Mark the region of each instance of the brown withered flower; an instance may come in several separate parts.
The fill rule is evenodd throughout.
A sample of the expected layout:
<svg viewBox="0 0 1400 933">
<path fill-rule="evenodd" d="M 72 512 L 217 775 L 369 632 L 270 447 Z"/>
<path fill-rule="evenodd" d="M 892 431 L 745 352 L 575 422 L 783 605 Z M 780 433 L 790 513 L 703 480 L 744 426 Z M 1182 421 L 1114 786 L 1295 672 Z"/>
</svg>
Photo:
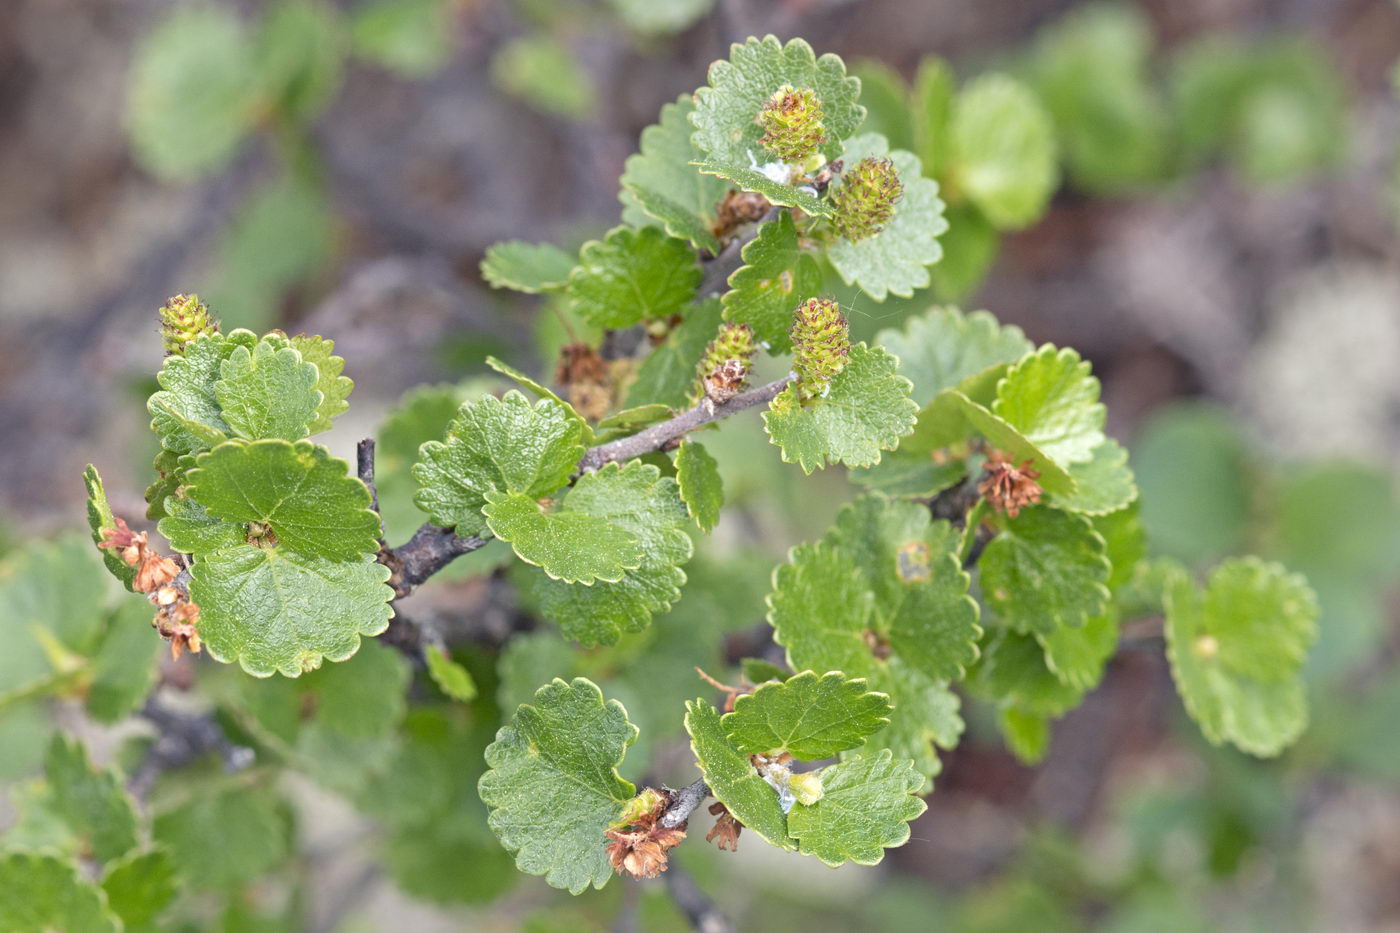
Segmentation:
<svg viewBox="0 0 1400 933">
<path fill-rule="evenodd" d="M 746 223 L 756 223 L 764 217 L 772 205 L 763 195 L 751 192 L 741 192 L 730 188 L 716 207 L 716 219 L 711 231 L 717 238 L 723 240 Z"/>
<path fill-rule="evenodd" d="M 716 815 L 717 819 L 712 829 L 705 837 L 707 842 L 714 842 L 718 849 L 722 850 L 737 851 L 739 837 L 743 827 L 733 816 L 723 803 L 716 802 L 707 809 L 710 813 Z"/>
<path fill-rule="evenodd" d="M 162 556 L 149 544 L 147 532 L 133 533 L 123 518 L 114 517 L 116 528 L 103 529 L 104 535 L 97 547 L 113 550 L 124 563 L 137 569 L 132 583 L 133 589 L 146 594 L 149 601 L 158 608 L 151 625 L 171 643 L 172 657 L 178 659 L 184 651 L 200 653 L 202 645 L 196 625 L 199 619 L 199 607 L 190 601 L 187 591 L 173 584 L 180 572 L 180 567 L 174 560 Z"/>
<path fill-rule="evenodd" d="M 596 420 L 604 416 L 613 404 L 613 394 L 608 364 L 593 348 L 583 343 L 571 343 L 562 347 L 556 367 L 555 382 L 564 388 L 564 393 L 570 403 L 587 419 Z"/>
<path fill-rule="evenodd" d="M 628 874 L 635 878 L 654 878 L 667 869 L 669 851 L 686 837 L 684 822 L 674 828 L 663 826 L 658 822 L 671 798 L 666 793 L 648 789 L 636 798 L 617 824 L 604 832 L 609 841 L 606 848 L 609 860 L 615 871 Z"/>
<path fill-rule="evenodd" d="M 722 404 L 734 398 L 745 386 L 749 368 L 740 360 L 730 358 L 705 375 L 703 380 L 705 397 L 717 404 Z"/>
<path fill-rule="evenodd" d="M 104 529 L 105 535 L 97 547 L 114 550 L 123 562 L 137 569 L 132 588 L 144 593 L 151 593 L 174 580 L 179 574 L 179 566 L 172 560 L 159 555 L 147 542 L 147 532 L 133 533 L 123 518 L 115 517 L 116 528 Z"/>
<path fill-rule="evenodd" d="M 978 493 L 995 509 L 1014 519 L 1022 508 L 1040 501 L 1043 491 L 1035 480 L 1041 475 L 1029 465 L 1034 461 L 1028 458 L 1018 466 L 1002 452 L 993 450 L 983 466 L 986 476 L 978 486 Z"/>
<path fill-rule="evenodd" d="M 193 654 L 201 653 L 202 645 L 196 625 L 200 612 L 198 605 L 191 602 L 181 594 L 181 598 L 161 608 L 157 613 L 152 623 L 160 634 L 170 641 L 172 659 L 178 659 L 186 649 Z"/>
</svg>

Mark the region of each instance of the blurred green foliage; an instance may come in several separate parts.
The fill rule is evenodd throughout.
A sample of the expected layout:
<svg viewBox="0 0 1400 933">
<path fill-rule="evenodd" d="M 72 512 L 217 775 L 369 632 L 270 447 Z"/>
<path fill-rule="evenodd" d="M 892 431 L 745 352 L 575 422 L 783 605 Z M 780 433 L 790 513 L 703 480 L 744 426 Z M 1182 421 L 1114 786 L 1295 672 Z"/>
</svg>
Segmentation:
<svg viewBox="0 0 1400 933">
<path fill-rule="evenodd" d="M 780 923 L 794 928 L 969 931 L 1300 929 L 1308 927 L 1300 807 L 1309 788 L 1330 779 L 1400 782 L 1400 674 L 1383 651 L 1400 568 L 1400 500 L 1385 464 L 1275 462 L 1258 454 L 1230 415 L 1208 404 L 1182 403 L 1155 414 L 1132 445 L 1151 551 L 1197 567 L 1243 551 L 1260 552 L 1306 574 L 1321 598 L 1320 639 L 1309 665 L 1314 726 L 1290 755 L 1266 765 L 1182 734 L 1192 768 L 1110 788 L 1107 852 L 1039 829 L 995 876 L 954 893 L 887 874 L 876 890 L 820 870 L 809 875 L 747 863 L 738 873 L 707 847 L 687 847 L 680 861 L 750 929 Z M 880 328 L 905 309 L 972 296 L 996 260 L 1002 236 L 1040 220 L 1062 182 L 1088 196 L 1119 196 L 1190 186 L 1198 173 L 1217 163 L 1249 184 L 1295 182 L 1336 166 L 1347 154 L 1347 105 L 1341 81 L 1316 42 L 1303 36 L 1209 37 L 1164 51 L 1137 7 L 1096 4 L 1077 8 L 1004 58 L 1004 72 L 956 78 L 948 63 L 929 57 L 908 81 L 879 61 L 859 65 L 868 128 L 916 154 L 948 203 L 949 229 L 931 289 L 881 309 Z M 702 689 L 691 667 L 735 677 L 725 640 L 763 617 L 768 570 L 790 544 L 819 536 L 851 489 L 833 472 L 796 487 L 756 433 L 730 432 L 703 437 L 760 553 L 699 544 L 684 600 L 637 639 L 578 653 L 549 631 L 516 639 L 497 660 L 489 647 L 457 652 L 481 690 L 470 703 L 453 702 L 420 676 L 412 711 L 359 695 L 377 726 L 354 741 L 318 711 L 338 687 L 330 667 L 288 691 L 288 682 L 208 679 L 206 702 L 259 759 L 289 765 L 375 819 L 373 847 L 408 894 L 437 903 L 487 902 L 519 882 L 512 904 L 521 930 L 609 930 L 622 906 L 622 885 L 571 900 L 515 874 L 488 833 L 472 785 L 500 716 L 551 675 L 587 674 L 633 710 L 644 737 L 631 754 L 664 776 L 675 705 Z M 127 127 L 135 159 L 156 178 L 182 183 L 224 170 L 254 141 L 272 144 L 281 166 L 237 211 L 214 248 L 211 299 L 232 326 L 273 327 L 286 296 L 317 281 L 338 258 L 337 209 L 325 192 L 309 130 L 335 102 L 348 68 L 371 67 L 410 81 L 434 75 L 456 56 L 456 6 L 444 0 L 374 0 L 343 8 L 314 0 L 284 0 L 247 22 L 220 5 L 175 5 L 140 42 L 128 82 Z M 0 667 L 0 792 L 16 814 L 0 844 L 70 846 L 41 772 L 58 717 L 118 722 L 140 706 L 155 675 L 145 607 L 116 595 L 86 540 L 65 538 L 0 554 L 0 598 L 9 628 Z M 162 779 L 150 797 L 154 838 L 198 889 L 175 904 L 158 930 L 301 930 L 310 855 L 293 847 L 298 820 L 265 769 L 227 776 L 210 760 Z M 494 52 L 496 85 L 544 114 L 586 119 L 599 102 L 562 26 L 578 22 L 554 0 L 519 3 L 530 28 Z M 436 436 L 459 400 L 488 386 L 425 389 L 403 400 L 381 433 L 380 490 L 388 514 L 410 514 L 407 469 L 421 440 Z M 686 28 L 710 11 L 711 0 L 610 0 L 618 19 L 646 42 Z M 688 928 L 658 885 L 641 890 L 637 924 L 648 931 Z M 537 338 L 546 359 L 584 325 L 563 310 L 538 316 Z M 393 809 L 386 782 L 403 780 L 444 817 L 431 823 Z M 399 684 L 411 673 L 368 651 L 359 663 L 381 664 L 374 685 Z M 139 762 L 149 736 L 122 737 L 117 762 Z"/>
</svg>

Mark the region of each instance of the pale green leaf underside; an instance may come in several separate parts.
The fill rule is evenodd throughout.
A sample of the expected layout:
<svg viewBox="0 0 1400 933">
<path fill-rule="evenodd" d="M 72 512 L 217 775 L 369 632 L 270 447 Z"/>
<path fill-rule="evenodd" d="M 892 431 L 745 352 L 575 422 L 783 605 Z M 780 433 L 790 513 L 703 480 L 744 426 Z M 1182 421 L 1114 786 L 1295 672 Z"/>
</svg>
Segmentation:
<svg viewBox="0 0 1400 933">
<path fill-rule="evenodd" d="M 347 462 L 331 457 L 326 448 L 308 441 L 261 440 L 252 442 L 230 441 L 200 456 L 188 476 L 189 496 L 213 517 L 236 523 L 263 522 L 271 526 L 282 549 L 312 557 L 348 561 L 378 551 L 379 518 L 370 508 L 369 490 L 358 478 L 350 476 Z"/>
<path fill-rule="evenodd" d="M 719 520 L 724 500 L 723 485 L 717 462 L 699 442 L 687 439 L 683 441 L 677 452 L 675 460 L 677 482 L 680 496 L 690 514 L 702 531 L 708 533 L 714 530 Z"/>
<path fill-rule="evenodd" d="M 516 866 L 526 874 L 543 875 L 548 884 L 579 894 L 591 884 L 600 889 L 614 873 L 605 852 L 605 831 L 636 791 L 617 771 L 638 733 L 620 702 L 605 701 L 598 687 L 582 677 L 569 683 L 557 678 L 537 690 L 532 704 L 521 705 L 485 752 L 488 769 L 477 786 L 482 800 L 491 810 L 488 823 L 506 849 L 515 854 Z"/>
<path fill-rule="evenodd" d="M 111 911 L 121 918 L 127 931 L 147 930 L 179 893 L 177 869 L 171 856 L 166 850 L 158 849 L 142 853 L 133 853 L 110 867 L 102 882 Z"/>
<path fill-rule="evenodd" d="M 787 753 L 801 761 L 817 761 L 858 746 L 888 722 L 892 707 L 888 695 L 870 691 L 866 680 L 849 678 L 837 670 L 818 676 L 814 671 L 805 671 L 782 682 L 762 685 L 754 693 L 737 697 L 733 710 L 721 719 L 729 741 L 743 754 L 770 754 Z"/>
<path fill-rule="evenodd" d="M 914 449 L 931 450 L 961 443 L 975 434 L 980 435 L 995 449 L 1007 455 L 1010 460 L 1018 464 L 1027 461 L 1040 475 L 1037 481 L 1044 491 L 1053 495 L 1071 494 L 1076 491 L 1075 480 L 1067 470 L 1058 464 L 1017 429 L 958 390 L 945 390 L 919 414 L 915 429 L 909 443 Z"/>
<path fill-rule="evenodd" d="M 478 688 L 469 671 L 438 646 L 432 645 L 423 652 L 429 674 L 435 684 L 450 698 L 463 702 L 470 702 L 477 696 Z"/>
<path fill-rule="evenodd" d="M 655 347 L 642 363 L 633 382 L 627 389 L 627 400 L 630 405 L 661 404 L 677 409 L 689 407 L 691 394 L 697 383 L 697 368 L 709 342 L 715 337 L 721 319 L 719 299 L 707 299 L 692 306 L 678 327 L 674 328 L 662 343 Z"/>
<path fill-rule="evenodd" d="M 694 253 L 684 241 L 670 237 L 658 227 L 645 227 L 636 230 L 619 226 L 610 231 L 604 240 L 587 242 L 580 251 L 579 263 L 572 273 L 566 288 L 573 310 L 590 323 L 603 328 L 627 328 L 647 319 L 663 319 L 682 312 L 694 298 L 702 275 Z"/>
<path fill-rule="evenodd" d="M 855 677 L 870 677 L 877 669 L 864 636 L 874 609 L 874 596 L 851 555 L 826 542 L 800 544 L 791 550 L 788 561 L 774 569 L 772 591 L 768 596 L 768 618 L 774 629 L 774 640 L 786 649 L 789 665 L 795 670 L 838 670 Z"/>
<path fill-rule="evenodd" d="M 657 466 L 634 461 L 623 465 L 615 463 L 581 477 L 565 499 L 558 515 L 575 514 L 608 524 L 636 540 L 639 556 L 619 581 L 602 580 L 588 585 L 553 579 L 543 573 L 532 574 L 528 584 L 542 615 L 558 624 L 563 634 L 587 647 L 616 643 L 622 634 L 644 630 L 654 613 L 663 611 L 679 600 L 686 577 L 680 566 L 690 559 L 694 547 L 685 529 L 690 522 L 675 479 L 662 476 Z"/>
<path fill-rule="evenodd" d="M 649 188 L 623 188 L 620 193 L 624 201 L 623 219 L 627 222 L 629 213 L 640 213 L 646 220 L 659 222 L 668 235 L 690 242 L 692 246 L 715 255 L 722 249 L 721 243 L 704 221 L 680 204 Z M 691 166 L 686 165 L 697 177 L 706 179 L 722 198 L 728 186 L 723 184 L 723 180 L 701 174 Z M 633 226 L 642 226 L 646 224 L 637 223 Z"/>
<path fill-rule="evenodd" d="M 763 417 L 771 441 L 781 448 L 783 461 L 798 464 L 807 474 L 830 463 L 842 463 L 852 467 L 868 467 L 880 462 L 881 451 L 897 448 L 899 439 L 912 431 L 919 410 L 909 397 L 910 383 L 896 372 L 897 360 L 881 348 L 870 348 L 863 342 L 852 347 L 845 368 L 833 378 L 826 394 L 803 407 L 792 385 L 774 399 Z"/>
<path fill-rule="evenodd" d="M 742 248 L 744 264 L 728 278 L 729 290 L 722 297 L 725 321 L 750 325 L 756 340 L 766 345 L 770 353 L 777 355 L 791 352 L 790 332 L 796 308 L 805 300 L 816 295 L 821 290 L 822 276 L 815 259 L 800 249 L 795 225 L 789 212 L 783 211 L 775 221 L 761 225 L 757 237 Z"/>
<path fill-rule="evenodd" d="M 694 100 L 688 94 L 662 107 L 658 123 L 644 129 L 640 138 L 640 151 L 627 159 L 621 179 L 622 220 L 637 228 L 658 220 L 671 236 L 689 240 L 694 247 L 718 254 L 721 245 L 711 231 L 715 218 L 717 204 L 724 196 L 728 187 L 722 180 L 698 172 L 692 164 L 700 155 L 691 142 L 692 127 L 687 116 L 694 110 Z"/>
<path fill-rule="evenodd" d="M 771 35 L 731 46 L 729 59 L 716 61 L 710 67 L 707 86 L 695 92 L 696 107 L 689 119 L 696 129 L 692 138 L 695 146 L 716 161 L 746 166 L 752 160 L 766 161 L 767 154 L 758 142 L 764 131 L 754 122 L 764 103 L 783 85 L 813 89 L 821 103 L 827 140 L 821 148 L 828 159 L 841 153 L 840 142 L 854 132 L 865 117 L 865 109 L 857 104 L 860 80 L 846 76 L 844 63 L 838 56 L 827 54 L 817 57 L 809 44 L 798 38 L 784 44 Z"/>
<path fill-rule="evenodd" d="M 966 475 L 965 462 L 949 459 L 941 463 L 933 457 L 930 451 L 908 449 L 902 444 L 897 450 L 883 454 L 880 463 L 868 468 L 853 469 L 848 474 L 851 481 L 871 490 L 895 497 L 930 498 L 962 481 Z"/>
<path fill-rule="evenodd" d="M 269 787 L 236 786 L 221 791 L 216 785 L 189 796 L 188 802 L 156 815 L 153 826 L 153 838 L 170 850 L 184 877 L 197 879 L 201 890 L 215 892 L 238 888 L 269 872 L 285 858 L 289 848 L 289 825 L 281 798 Z"/>
<path fill-rule="evenodd" d="M 910 836 L 909 822 L 924 812 L 926 804 L 916 796 L 925 781 L 910 760 L 895 760 L 888 749 L 874 755 L 853 757 L 821 771 L 823 790 L 822 798 L 811 805 L 795 804 L 788 815 L 788 827 L 802 853 L 815 856 L 827 865 L 836 866 L 849 862 L 871 866 L 882 860 L 885 849 L 903 845 Z"/>
<path fill-rule="evenodd" d="M 985 549 L 978 565 L 984 598 L 988 606 L 1020 630 L 1049 635 L 1062 626 L 1080 626 L 1104 611 L 1109 595 L 1106 585 L 1111 569 L 1104 542 L 1087 519 L 1040 505 L 1023 510 L 1016 518 L 1001 521 L 999 531 Z"/>
<path fill-rule="evenodd" d="M 483 510 L 487 525 L 496 537 L 511 544 L 517 556 L 525 562 L 539 567 L 551 578 L 568 583 L 618 582 L 627 571 L 640 566 L 644 555 L 638 537 L 606 519 L 579 511 L 546 511 L 529 495 L 491 490 L 486 493 L 486 505 Z"/>
<path fill-rule="evenodd" d="M 305 555 L 286 549 L 240 545 L 201 556 L 192 568 L 191 599 L 201 607 L 199 632 L 210 654 L 221 662 L 237 662 L 252 675 L 263 677 L 279 672 L 292 678 L 320 666 L 323 659 L 342 661 L 356 653 L 362 637 L 382 633 L 393 613 L 388 603 L 394 592 L 385 584 L 390 570 L 370 557 L 339 561 Z"/>
<path fill-rule="evenodd" d="M 516 240 L 498 242 L 489 248 L 479 268 L 485 281 L 494 288 L 504 288 L 531 294 L 560 291 L 564 288 L 575 265 L 575 258 L 552 244 L 534 244 Z"/>
<path fill-rule="evenodd" d="M 1101 680 L 1105 665 L 1117 648 L 1119 632 L 1117 611 L 1111 602 L 1105 613 L 1088 618 L 1081 627 L 1061 626 L 1048 634 L 1036 632 L 1036 638 L 1044 651 L 1046 666 L 1064 683 L 1078 690 L 1087 691 L 1095 687 Z"/>
<path fill-rule="evenodd" d="M 1289 573 L 1282 565 L 1253 558 L 1236 558 L 1224 562 L 1212 572 L 1206 589 L 1200 630 L 1216 639 L 1220 663 L 1240 675 L 1263 681 L 1291 679 L 1301 668 L 1317 635 L 1318 606 L 1316 596 L 1301 575 Z"/>
<path fill-rule="evenodd" d="M 875 626 L 902 660 L 936 681 L 959 680 L 977 656 L 976 643 L 980 635 L 977 605 L 968 594 L 970 580 L 958 558 L 959 538 L 945 521 L 933 522 L 926 507 L 912 503 L 895 501 L 876 493 L 864 493 L 842 509 L 825 540 L 851 556 L 875 597 Z"/>
<path fill-rule="evenodd" d="M 889 724 L 870 737 L 862 747 L 844 755 L 858 754 L 868 756 L 887 748 L 896 759 L 910 759 L 923 779 L 919 793 L 927 793 L 932 787 L 932 779 L 940 773 L 942 767 L 934 746 L 950 750 L 957 746 L 965 727 L 960 714 L 960 700 L 946 682 L 932 680 L 900 659 L 899 655 L 892 655 L 871 680 L 873 686 L 891 697 L 894 707 Z"/>
<path fill-rule="evenodd" d="M 920 406 L 927 406 L 941 391 L 958 387 L 964 380 L 1000 363 L 1013 363 L 1034 348 L 1020 328 L 1013 325 L 1003 326 L 987 311 L 976 311 L 966 314 L 954 307 L 934 307 L 922 315 L 910 318 L 902 329 L 885 329 L 876 334 L 875 343 L 886 348 L 899 359 L 899 372 L 914 384 L 913 397 Z"/>
<path fill-rule="evenodd" d="M 776 790 L 759 775 L 747 755 L 734 747 L 727 738 L 720 715 L 708 702 L 698 699 L 686 704 L 685 726 L 691 738 L 692 751 L 714 797 L 724 804 L 739 822 L 775 846 L 791 849 L 797 844 L 788 836 L 786 816 L 782 810 Z"/>
<path fill-rule="evenodd" d="M 1013 706 L 1004 706 L 997 711 L 997 726 L 1008 749 L 1016 759 L 1025 765 L 1035 765 L 1043 759 L 1048 750 L 1050 738 L 1050 718 Z"/>
<path fill-rule="evenodd" d="M 320 376 L 316 365 L 303 361 L 299 351 L 289 346 L 276 347 L 272 341 L 261 340 L 251 348 L 238 346 L 221 362 L 219 379 L 214 385 L 215 398 L 220 408 L 220 415 L 235 437 L 249 440 L 276 438 L 293 441 L 307 436 L 324 396 L 316 386 Z"/>
<path fill-rule="evenodd" d="M 982 644 L 982 654 L 978 664 L 965 683 L 969 692 L 980 698 L 1042 717 L 1058 717 L 1079 704 L 1084 692 L 1062 681 L 1048 667 L 1043 649 L 1035 637 L 1005 627 L 990 631 Z"/>
<path fill-rule="evenodd" d="M 1071 349 L 1058 349 L 1048 344 L 1012 366 L 997 387 L 997 397 L 991 408 L 992 412 L 1015 428 L 1049 457 L 1062 466 L 1088 461 L 1104 440 L 1105 407 L 1098 401 L 1100 389 L 1098 380 L 1090 374 L 1091 365 Z"/>
<path fill-rule="evenodd" d="M 884 301 L 888 293 L 908 298 L 914 291 L 930 284 L 929 266 L 941 259 L 943 251 L 938 239 L 948 228 L 937 181 L 924 177 L 918 156 L 901 150 L 889 152 L 886 139 L 875 134 L 865 134 L 848 142 L 845 158 L 848 165 L 853 165 L 865 156 L 890 157 L 903 184 L 903 194 L 896 203 L 893 217 L 881 232 L 855 243 L 840 239 L 830 245 L 825 255 L 846 284 L 855 284 L 876 301 Z"/>
<path fill-rule="evenodd" d="M 543 398 L 532 406 L 521 393 L 512 390 L 499 399 L 489 395 L 463 405 L 450 424 L 444 441 L 425 442 L 412 472 L 420 487 L 414 501 L 438 526 L 456 527 L 460 535 L 481 535 L 487 527 L 482 512 L 488 492 L 518 493 L 530 500 L 548 495 L 565 485 L 584 453 L 582 421 L 561 402 Z"/>
</svg>

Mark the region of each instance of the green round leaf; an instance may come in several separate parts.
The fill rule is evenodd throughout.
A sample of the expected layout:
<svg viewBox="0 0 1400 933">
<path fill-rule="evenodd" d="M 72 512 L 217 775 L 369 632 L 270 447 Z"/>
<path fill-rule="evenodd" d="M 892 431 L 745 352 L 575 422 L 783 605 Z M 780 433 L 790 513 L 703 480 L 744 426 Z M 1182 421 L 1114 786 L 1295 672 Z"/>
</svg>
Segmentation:
<svg viewBox="0 0 1400 933">
<path fill-rule="evenodd" d="M 580 251 L 579 263 L 569 278 L 567 290 L 574 311 L 591 324 L 612 329 L 631 327 L 645 319 L 663 319 L 682 312 L 694 298 L 701 279 L 701 272 L 693 252 L 685 242 L 668 236 L 659 228 L 647 227 L 636 230 L 618 226 L 609 232 L 604 240 L 587 242 Z"/>
<path fill-rule="evenodd" d="M 742 753 L 768 755 L 787 753 L 801 761 L 817 761 L 863 744 L 865 739 L 888 723 L 892 707 L 888 695 L 869 691 L 865 680 L 848 678 L 837 670 L 818 676 L 814 671 L 805 671 L 784 681 L 764 684 L 753 693 L 737 697 L 732 711 L 721 718 L 728 740 Z"/>
<path fill-rule="evenodd" d="M 348 475 L 348 463 L 330 456 L 326 448 L 306 441 L 261 440 L 250 442 L 230 441 L 198 457 L 196 469 L 188 474 L 189 496 L 215 518 L 234 523 L 262 522 L 271 527 L 278 548 L 310 558 L 352 560 L 378 551 L 379 516 L 371 510 L 369 490 L 358 478 Z M 211 530 L 212 541 L 227 545 Z M 168 500 L 168 507 L 178 500 Z"/>
<path fill-rule="evenodd" d="M 722 479 L 718 470 L 718 464 L 699 442 L 687 439 L 678 448 L 675 461 L 678 491 L 688 510 L 702 531 L 708 533 L 714 530 L 719 520 L 724 498 Z"/>
<path fill-rule="evenodd" d="M 916 796 L 924 781 L 912 761 L 896 759 L 886 750 L 872 756 L 851 758 L 821 771 L 822 797 L 813 804 L 796 803 L 788 815 L 788 827 L 803 854 L 814 855 L 827 865 L 838 866 L 847 862 L 871 866 L 882 860 L 885 849 L 903 845 L 910 836 L 909 822 L 924 812 L 926 804 Z"/>
<path fill-rule="evenodd" d="M 239 663 L 247 672 L 263 678 L 277 671 L 291 678 L 319 667 L 323 659 L 342 662 L 359 649 L 360 637 L 377 635 L 385 629 L 393 613 L 388 603 L 394 592 L 386 583 L 390 570 L 369 556 L 355 560 L 334 561 L 283 548 L 264 548 L 242 545 L 201 556 L 192 569 L 191 600 L 200 606 L 199 632 L 210 654 L 219 661 Z"/>
<path fill-rule="evenodd" d="M 543 398 L 533 406 L 516 390 L 498 399 L 491 395 L 463 405 L 449 426 L 445 440 L 423 443 L 419 459 L 412 472 L 420 487 L 414 501 L 439 526 L 457 528 L 460 535 L 483 534 L 487 522 L 481 514 L 488 492 L 517 493 L 531 500 L 554 493 L 567 482 L 584 453 L 582 421 L 562 403 Z"/>
<path fill-rule="evenodd" d="M 605 832 L 635 793 L 634 785 L 621 778 L 617 770 L 638 732 L 617 700 L 606 701 L 598 687 L 583 677 L 567 682 L 557 678 L 537 691 L 533 703 L 520 706 L 486 751 L 488 770 L 479 781 L 480 798 L 491 809 L 489 824 L 507 850 L 515 854 L 517 869 L 528 874 L 543 875 L 549 884 L 579 894 L 591 884 L 600 889 L 614 873 L 605 851 Z"/>
</svg>

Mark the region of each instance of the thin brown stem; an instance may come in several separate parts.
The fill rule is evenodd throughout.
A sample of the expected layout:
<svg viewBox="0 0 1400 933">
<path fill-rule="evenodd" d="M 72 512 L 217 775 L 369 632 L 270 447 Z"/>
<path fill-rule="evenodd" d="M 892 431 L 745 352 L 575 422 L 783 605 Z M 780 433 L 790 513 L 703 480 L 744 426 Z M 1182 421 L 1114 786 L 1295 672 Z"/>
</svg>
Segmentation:
<svg viewBox="0 0 1400 933">
<path fill-rule="evenodd" d="M 629 459 L 663 448 L 667 444 L 702 426 L 740 412 L 772 401 L 787 385 L 792 377 L 788 376 L 741 394 L 722 404 L 715 404 L 705 400 L 693 408 L 667 421 L 648 428 L 634 435 L 606 443 L 590 449 L 580 462 L 579 473 L 592 472 L 611 462 Z"/>
</svg>

